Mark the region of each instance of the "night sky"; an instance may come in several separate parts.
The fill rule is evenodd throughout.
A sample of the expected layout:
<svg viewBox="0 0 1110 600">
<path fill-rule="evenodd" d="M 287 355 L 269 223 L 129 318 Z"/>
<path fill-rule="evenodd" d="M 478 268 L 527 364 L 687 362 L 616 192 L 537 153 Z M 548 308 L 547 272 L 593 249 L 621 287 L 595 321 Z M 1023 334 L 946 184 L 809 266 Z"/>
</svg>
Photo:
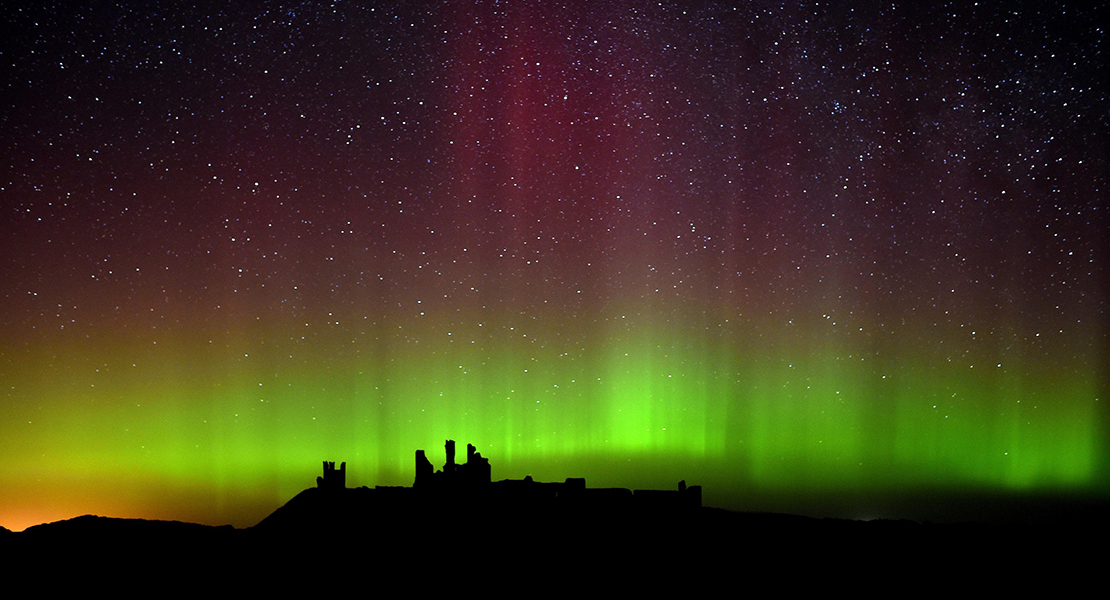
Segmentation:
<svg viewBox="0 0 1110 600">
<path fill-rule="evenodd" d="M 348 461 L 348 485 L 410 485 L 417 447 L 441 466 L 445 438 L 473 444 L 492 462 L 494 479 L 585 477 L 589 486 L 673 488 L 679 479 L 704 486 L 706 505 L 852 517 L 911 516 L 934 497 L 1110 497 L 1108 377 L 1108 103 L 1102 10 L 1040 1 L 896 7 L 893 3 L 417 2 L 359 3 L 3 3 L 0 16 L 0 525 L 14 529 L 86 513 L 251 525 L 315 480 L 322 460 Z"/>
</svg>

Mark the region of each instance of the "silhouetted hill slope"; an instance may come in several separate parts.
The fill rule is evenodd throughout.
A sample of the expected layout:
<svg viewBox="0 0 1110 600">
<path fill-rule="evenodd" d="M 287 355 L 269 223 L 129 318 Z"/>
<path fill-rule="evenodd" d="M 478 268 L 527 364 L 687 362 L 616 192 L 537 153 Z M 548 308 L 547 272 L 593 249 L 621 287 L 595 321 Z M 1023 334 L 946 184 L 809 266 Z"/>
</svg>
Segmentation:
<svg viewBox="0 0 1110 600">
<path fill-rule="evenodd" d="M 214 539 L 218 536 L 226 536 L 235 529 L 229 525 L 217 527 L 177 521 L 168 521 L 103 517 L 91 515 L 86 515 L 75 518 L 46 524 L 30 526 L 21 535 L 31 541 L 47 541 L 58 538 L 74 539 L 110 535 L 122 541 L 139 541 L 149 538 L 171 537 L 178 539 Z"/>
<path fill-rule="evenodd" d="M 563 591 L 571 592 L 591 580 L 619 587 L 651 590 L 692 588 L 709 581 L 736 587 L 733 591 L 818 590 L 836 584 L 870 588 L 959 584 L 984 589 L 1058 580 L 1058 573 L 1077 581 L 1100 570 L 1105 555 L 1088 543 L 1101 540 L 1106 528 L 993 526 L 972 524 L 937 525 L 903 521 L 852 521 L 767 513 L 740 513 L 711 508 L 671 511 L 506 506 L 457 495 L 418 495 L 409 488 L 364 488 L 331 490 L 315 488 L 301 492 L 253 528 L 212 527 L 187 523 L 84 516 L 0 536 L 0 548 L 13 572 L 39 573 L 47 565 L 79 566 L 89 572 L 126 572 L 128 578 L 153 582 L 187 575 L 195 583 L 223 576 L 279 588 L 288 582 L 318 579 L 323 571 L 342 578 L 357 572 L 364 582 L 404 581 L 423 589 L 461 589 L 467 586 L 577 586 Z"/>
<path fill-rule="evenodd" d="M 224 546 L 231 541 L 238 532 L 229 525 L 217 527 L 174 521 L 112 518 L 89 515 L 47 524 L 35 525 L 4 539 L 17 544 L 31 552 L 45 552 L 55 556 L 79 554 L 92 552 L 115 554 L 123 556 L 143 553 L 151 549 L 178 554 Z"/>
<path fill-rule="evenodd" d="M 425 555 L 437 548 L 454 550 L 458 556 L 495 557 L 504 568 L 518 569 L 537 562 L 561 569 L 603 564 L 614 569 L 650 570 L 660 576 L 697 572 L 725 572 L 741 566 L 765 573 L 785 574 L 797 568 L 881 568 L 886 573 L 907 573 L 929 563 L 957 571 L 983 569 L 1002 561 L 1042 561 L 1042 566 L 1083 551 L 1072 542 L 1082 534 L 1079 528 L 1000 526 L 976 524 L 925 524 L 903 520 L 853 521 L 768 513 L 740 513 L 705 507 L 689 510 L 600 509 L 580 510 L 564 507 L 486 505 L 480 498 L 413 494 L 411 489 L 386 491 L 362 488 L 339 490 L 307 489 L 249 531 L 255 542 L 300 540 L 306 545 L 330 547 L 350 538 L 370 542 L 359 550 L 389 564 L 390 553 Z"/>
</svg>

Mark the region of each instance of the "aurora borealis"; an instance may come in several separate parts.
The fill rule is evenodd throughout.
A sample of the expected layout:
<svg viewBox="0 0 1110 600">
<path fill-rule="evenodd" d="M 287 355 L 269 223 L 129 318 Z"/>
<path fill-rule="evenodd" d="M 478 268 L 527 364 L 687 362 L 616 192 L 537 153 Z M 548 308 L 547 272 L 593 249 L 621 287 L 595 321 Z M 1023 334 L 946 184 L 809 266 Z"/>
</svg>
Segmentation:
<svg viewBox="0 0 1110 600">
<path fill-rule="evenodd" d="M 85 513 L 251 525 L 313 481 L 322 460 L 348 461 L 349 485 L 409 485 L 416 447 L 441 465 L 443 439 L 474 443 L 493 465 L 493 478 L 585 476 L 590 486 L 667 487 L 682 479 L 703 485 L 710 506 L 866 516 L 850 499 L 970 494 L 1108 496 L 1107 319 L 1107 118 L 1103 10 L 1029 2 L 913 7 L 885 3 L 453 2 L 381 3 L 63 3 L 4 3 L 0 49 L 3 176 L 0 180 L 0 525 L 13 529 Z"/>
</svg>

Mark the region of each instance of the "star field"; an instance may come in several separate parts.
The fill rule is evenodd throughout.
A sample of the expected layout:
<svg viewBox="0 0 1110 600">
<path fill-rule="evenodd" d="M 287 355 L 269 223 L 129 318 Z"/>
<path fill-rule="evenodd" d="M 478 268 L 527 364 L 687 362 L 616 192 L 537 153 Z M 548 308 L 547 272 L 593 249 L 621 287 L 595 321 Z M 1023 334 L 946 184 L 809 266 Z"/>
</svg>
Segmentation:
<svg viewBox="0 0 1110 600">
<path fill-rule="evenodd" d="M 157 3 L 6 3 L 1 11 L 0 224 L 0 523 L 11 528 L 87 512 L 250 525 L 310 482 L 321 459 L 349 461 L 352 485 L 411 484 L 413 451 L 451 438 L 477 444 L 500 478 L 586 476 L 592 485 L 672 487 L 679 478 L 705 485 L 707 505 L 777 509 L 804 495 L 922 495 L 929 491 L 1106 495 L 1107 107 L 1101 9 L 1027 2 L 909 7 L 888 3 L 453 2 L 351 3 L 162 6 Z"/>
</svg>

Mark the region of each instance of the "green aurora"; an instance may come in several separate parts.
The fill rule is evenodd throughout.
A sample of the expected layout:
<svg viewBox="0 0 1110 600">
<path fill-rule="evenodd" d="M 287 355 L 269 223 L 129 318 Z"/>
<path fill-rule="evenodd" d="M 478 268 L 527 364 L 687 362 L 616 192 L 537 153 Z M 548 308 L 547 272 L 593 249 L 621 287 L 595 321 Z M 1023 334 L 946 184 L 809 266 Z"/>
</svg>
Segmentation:
<svg viewBox="0 0 1110 600">
<path fill-rule="evenodd" d="M 598 345 L 584 333 L 545 347 L 529 340 L 545 321 L 487 336 L 480 328 L 426 325 L 421 316 L 395 329 L 410 333 L 353 344 L 323 335 L 311 343 L 245 332 L 234 340 L 134 339 L 128 344 L 58 348 L 15 370 L 23 374 L 7 386 L 5 456 L 0 477 L 3 489 L 24 491 L 6 500 L 5 522 L 16 526 L 84 512 L 178 519 L 188 514 L 203 522 L 251 525 L 312 481 L 320 459 L 346 460 L 351 469 L 350 485 L 411 485 L 414 449 L 423 448 L 437 458 L 442 439 L 472 440 L 493 461 L 495 478 L 586 476 L 590 486 L 672 487 L 679 478 L 706 484 L 706 503 L 738 509 L 759 505 L 758 495 L 866 496 L 917 490 L 989 490 L 1009 494 L 1103 494 L 1106 448 L 1104 417 L 1093 372 L 1007 357 L 979 361 L 888 355 L 850 339 L 814 344 L 812 332 L 787 342 L 758 344 L 759 352 L 739 347 L 742 340 L 768 338 L 754 330 L 726 327 L 710 336 L 618 318 L 621 328 Z M 569 323 L 549 316 L 553 328 Z M 42 500 L 64 489 L 61 499 Z M 824 325 L 831 336 L 839 326 Z"/>
</svg>

